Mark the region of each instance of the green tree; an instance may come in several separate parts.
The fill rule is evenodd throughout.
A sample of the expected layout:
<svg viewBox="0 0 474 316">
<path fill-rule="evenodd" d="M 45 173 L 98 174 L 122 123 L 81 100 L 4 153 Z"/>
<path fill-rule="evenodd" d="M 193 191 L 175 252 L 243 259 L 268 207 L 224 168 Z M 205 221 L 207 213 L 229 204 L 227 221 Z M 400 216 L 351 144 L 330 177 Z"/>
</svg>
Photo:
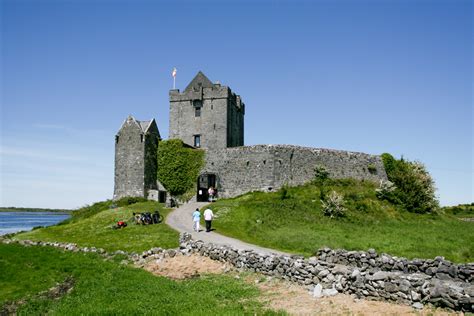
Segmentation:
<svg viewBox="0 0 474 316">
<path fill-rule="evenodd" d="M 381 156 L 387 173 L 388 180 L 392 182 L 396 187 L 393 191 L 393 201 L 403 205 L 408 211 L 418 213 L 427 213 L 435 211 L 439 207 L 439 203 L 436 198 L 435 193 L 435 186 L 434 181 L 424 165 L 420 162 L 412 162 L 401 158 L 399 161 L 389 154 L 386 153 Z"/>
</svg>

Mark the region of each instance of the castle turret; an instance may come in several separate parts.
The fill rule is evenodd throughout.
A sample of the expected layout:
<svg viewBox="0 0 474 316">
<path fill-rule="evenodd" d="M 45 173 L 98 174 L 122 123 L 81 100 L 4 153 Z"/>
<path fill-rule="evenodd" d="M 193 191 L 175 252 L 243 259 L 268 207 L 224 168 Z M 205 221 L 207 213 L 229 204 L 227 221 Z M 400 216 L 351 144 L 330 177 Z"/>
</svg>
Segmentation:
<svg viewBox="0 0 474 316">
<path fill-rule="evenodd" d="M 114 199 L 115 200 L 128 196 L 141 197 L 147 197 L 148 190 L 157 190 L 157 155 L 158 143 L 161 138 L 159 132 L 157 125 L 154 119 L 147 121 L 137 121 L 131 114 L 123 123 L 115 138 L 115 176 Z"/>
<path fill-rule="evenodd" d="M 169 139 L 177 138 L 189 145 L 206 149 L 220 149 L 230 147 L 244 146 L 244 122 L 245 106 L 240 97 L 232 92 L 230 88 L 226 86 L 222 86 L 218 83 L 213 83 L 201 72 L 198 73 L 181 94 L 178 89 L 170 91 L 169 95 L 170 101 L 170 116 Z"/>
</svg>

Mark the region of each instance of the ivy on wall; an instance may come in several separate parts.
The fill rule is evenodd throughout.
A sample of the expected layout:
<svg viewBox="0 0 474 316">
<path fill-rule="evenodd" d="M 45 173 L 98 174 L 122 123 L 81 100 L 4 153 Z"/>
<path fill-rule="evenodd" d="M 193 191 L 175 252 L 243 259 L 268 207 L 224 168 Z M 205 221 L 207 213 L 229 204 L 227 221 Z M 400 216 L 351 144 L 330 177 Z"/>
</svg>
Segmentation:
<svg viewBox="0 0 474 316">
<path fill-rule="evenodd" d="M 182 141 L 178 139 L 162 140 L 158 146 L 158 169 L 157 173 L 159 181 L 161 182 L 171 195 L 178 196 L 182 195 L 195 188 L 197 179 L 200 171 L 204 165 L 204 156 L 205 152 L 203 150 L 186 147 Z"/>
</svg>

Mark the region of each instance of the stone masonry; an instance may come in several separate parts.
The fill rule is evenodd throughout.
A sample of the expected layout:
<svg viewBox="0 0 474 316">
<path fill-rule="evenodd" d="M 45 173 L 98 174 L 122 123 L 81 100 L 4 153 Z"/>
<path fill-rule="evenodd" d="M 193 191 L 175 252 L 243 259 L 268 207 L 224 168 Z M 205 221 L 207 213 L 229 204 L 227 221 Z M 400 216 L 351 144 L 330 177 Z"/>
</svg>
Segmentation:
<svg viewBox="0 0 474 316">
<path fill-rule="evenodd" d="M 177 89 L 169 91 L 170 113 L 169 138 L 180 138 L 185 144 L 206 150 L 205 165 L 201 171 L 202 178 L 210 179 L 207 184 L 201 184 L 207 181 L 200 181 L 195 195 L 200 198 L 199 193 L 206 192 L 209 186 L 216 186 L 219 197 L 232 197 L 252 191 L 274 191 L 286 184 L 292 186 L 299 185 L 313 179 L 315 166 L 323 166 L 328 170 L 331 178 L 353 178 L 361 180 L 379 181 L 387 178 L 380 156 L 345 151 L 287 145 L 264 145 L 244 146 L 244 124 L 245 106 L 240 96 L 233 93 L 229 87 L 216 83 L 212 83 L 202 72 L 198 73 L 182 93 Z M 115 193 L 114 199 L 126 196 L 146 196 L 146 191 L 156 188 L 156 140 L 160 135 L 153 119 L 148 130 L 147 122 L 140 122 L 129 116 L 116 137 Z"/>
<path fill-rule="evenodd" d="M 185 143 L 192 146 L 207 149 L 214 149 L 240 146 L 244 146 L 244 122 L 245 106 L 239 96 L 232 92 L 229 87 L 218 84 L 214 84 L 200 71 L 182 93 L 177 90 L 171 90 L 169 94 L 170 102 L 170 111 L 169 138 L 179 138 Z M 196 137 L 199 137 L 199 144 L 196 143 Z"/>
<path fill-rule="evenodd" d="M 157 148 L 160 136 L 155 120 L 145 121 L 138 121 L 130 115 L 124 122 L 121 127 L 115 138 L 115 176 L 114 201 L 126 196 L 141 197 L 147 197 L 147 190 L 153 189 L 157 190 Z"/>
<path fill-rule="evenodd" d="M 252 191 L 272 191 L 277 190 L 286 184 L 291 186 L 300 185 L 314 178 L 314 168 L 319 165 L 327 168 L 331 178 L 352 178 L 362 180 L 379 181 L 387 178 L 380 156 L 354 152 L 286 145 L 257 145 L 213 150 L 208 150 L 206 154 L 206 164 L 202 172 L 217 174 L 219 197 L 232 197 Z"/>
<path fill-rule="evenodd" d="M 185 254 L 196 253 L 218 261 L 229 263 L 238 268 L 284 279 L 307 287 L 315 297 L 330 296 L 340 293 L 351 294 L 361 298 L 390 301 L 410 305 L 416 308 L 421 308 L 425 304 L 431 304 L 457 310 L 474 312 L 474 263 L 455 264 L 446 260 L 442 257 L 425 260 L 419 259 L 409 260 L 384 254 L 379 255 L 372 249 L 367 252 L 349 252 L 342 250 L 320 249 L 317 256 L 306 259 L 302 256 L 268 255 L 258 253 L 252 250 L 239 250 L 230 246 L 210 244 L 199 240 L 192 240 L 190 234 L 184 233 L 180 239 L 181 252 Z M 341 258 L 352 258 L 343 264 L 339 263 Z M 149 257 L 153 255 L 145 251 L 141 258 Z"/>
</svg>

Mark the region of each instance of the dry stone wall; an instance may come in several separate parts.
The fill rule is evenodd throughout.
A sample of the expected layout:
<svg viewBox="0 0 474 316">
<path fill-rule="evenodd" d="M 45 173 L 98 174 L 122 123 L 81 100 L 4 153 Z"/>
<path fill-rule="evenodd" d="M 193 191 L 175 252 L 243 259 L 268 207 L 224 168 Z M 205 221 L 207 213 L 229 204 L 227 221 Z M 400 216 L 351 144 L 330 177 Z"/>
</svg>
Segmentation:
<svg viewBox="0 0 474 316">
<path fill-rule="evenodd" d="M 353 294 L 358 297 L 376 300 L 385 300 L 412 305 L 416 308 L 420 308 L 427 303 L 450 308 L 455 310 L 474 311 L 474 263 L 459 265 L 454 264 L 439 257 L 433 260 L 417 260 L 408 261 L 391 257 L 395 264 L 396 268 L 384 265 L 386 255 L 377 256 L 376 252 L 360 253 L 360 257 L 354 256 L 350 264 L 342 264 L 331 262 L 330 258 L 344 257 L 333 255 L 338 252 L 326 248 L 318 252 L 318 257 L 313 257 L 306 259 L 300 256 L 267 255 L 254 252 L 238 250 L 228 246 L 217 245 L 191 240 L 191 235 L 184 233 L 180 240 L 181 253 L 197 253 L 215 260 L 230 263 L 236 267 L 281 278 L 306 286 L 312 291 L 314 296 L 333 295 L 340 293 Z M 458 273 L 426 274 L 410 266 L 422 267 L 425 263 L 427 268 L 436 266 L 438 270 L 445 271 L 445 267 L 450 267 Z M 373 265 L 368 262 L 372 259 L 380 264 Z M 401 262 L 403 266 L 396 266 Z"/>
<path fill-rule="evenodd" d="M 256 145 L 212 150 L 208 150 L 206 154 L 206 164 L 202 172 L 217 174 L 219 194 L 220 197 L 232 197 L 252 191 L 272 191 L 277 190 L 286 184 L 293 186 L 302 184 L 313 179 L 314 175 L 314 168 L 319 165 L 324 166 L 329 172 L 331 178 L 353 178 L 361 180 L 379 181 L 388 179 L 380 156 L 362 153 L 316 148 L 312 148 L 288 145 Z"/>
</svg>

